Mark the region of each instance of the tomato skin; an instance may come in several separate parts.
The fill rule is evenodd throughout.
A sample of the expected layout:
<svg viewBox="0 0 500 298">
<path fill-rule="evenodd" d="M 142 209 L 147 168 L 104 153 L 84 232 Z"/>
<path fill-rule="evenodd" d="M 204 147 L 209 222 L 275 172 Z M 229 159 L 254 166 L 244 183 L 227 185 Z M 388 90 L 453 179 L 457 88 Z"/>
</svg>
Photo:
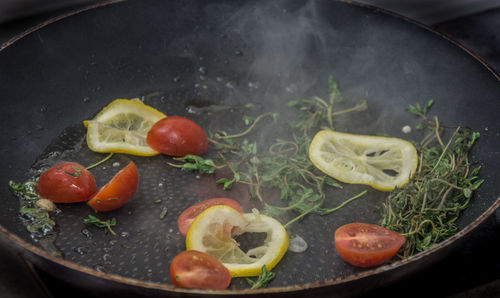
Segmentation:
<svg viewBox="0 0 500 298">
<path fill-rule="evenodd" d="M 181 234 L 186 237 L 189 228 L 196 217 L 205 210 L 210 207 L 217 205 L 226 205 L 236 210 L 241 213 L 243 212 L 241 205 L 237 201 L 227 198 L 213 198 L 195 204 L 191 206 L 186 209 L 179 215 L 178 220 L 178 227 Z"/>
<path fill-rule="evenodd" d="M 89 200 L 88 205 L 96 211 L 105 212 L 114 210 L 119 208 L 132 199 L 138 187 L 138 174 L 137 169 L 134 163 L 130 162 L 126 167 L 122 169 L 105 185 Z"/>
<path fill-rule="evenodd" d="M 43 172 L 40 176 L 37 182 L 37 193 L 42 197 L 50 200 L 55 203 L 71 203 L 87 201 L 97 190 L 96 182 L 92 174 L 81 165 L 73 162 L 63 162 Z"/>
<path fill-rule="evenodd" d="M 208 140 L 205 133 L 200 126 L 191 120 L 180 116 L 170 116 L 160 120 L 154 124 L 148 133 L 146 141 L 150 147 L 159 152 L 171 156 L 184 156 L 189 154 L 196 155 L 200 155 L 204 153 L 208 150 Z"/>
<path fill-rule="evenodd" d="M 405 241 L 404 237 L 398 233 L 380 226 L 372 224 L 360 223 L 351 223 L 342 226 L 335 231 L 335 245 L 338 252 L 342 259 L 348 263 L 360 267 L 371 267 L 379 265 L 387 261 L 394 256 Z"/>
<path fill-rule="evenodd" d="M 223 290 L 227 288 L 231 281 L 230 271 L 219 261 L 213 257 L 205 253 L 193 250 L 180 252 L 172 261 L 170 267 L 170 275 L 173 284 L 180 287 L 187 288 L 208 289 Z"/>
</svg>

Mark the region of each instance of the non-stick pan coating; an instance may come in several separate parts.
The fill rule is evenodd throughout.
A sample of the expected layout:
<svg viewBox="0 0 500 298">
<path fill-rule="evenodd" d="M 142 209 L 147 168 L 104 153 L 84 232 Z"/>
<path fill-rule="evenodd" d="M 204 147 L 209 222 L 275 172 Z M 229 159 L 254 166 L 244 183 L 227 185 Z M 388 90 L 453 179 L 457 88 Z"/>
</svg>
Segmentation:
<svg viewBox="0 0 500 298">
<path fill-rule="evenodd" d="M 387 134 L 417 140 L 418 133 L 404 135 L 400 127 L 418 123 L 405 110 L 409 104 L 435 99 L 434 112 L 444 124 L 468 126 L 482 133 L 472 158 L 484 166 L 480 175 L 487 180 L 458 222 L 461 229 L 467 228 L 480 216 L 491 209 L 500 193 L 495 181 L 500 169 L 498 150 L 500 144 L 498 112 L 500 87 L 494 74 L 468 53 L 445 39 L 417 26 L 372 9 L 334 1 L 175 1 L 127 1 L 82 12 L 48 25 L 25 36 L 0 52 L 0 92 L 4 106 L 1 111 L 2 125 L 2 203 L 0 224 L 11 233 L 29 243 L 34 243 L 18 218 L 18 201 L 8 191 L 7 180 L 21 181 L 38 169 L 42 169 L 63 159 L 89 165 L 105 157 L 87 149 L 82 121 L 90 118 L 112 99 L 140 97 L 146 103 L 170 115 L 182 115 L 196 120 L 207 132 L 222 129 L 237 132 L 245 128 L 241 119 L 246 113 L 255 116 L 262 112 L 271 111 L 286 114 L 286 101 L 315 95 L 326 97 L 328 90 L 328 76 L 334 76 L 344 95 L 352 105 L 367 98 L 369 109 L 337 120 L 336 129 L 347 132 Z M 103 272 L 137 280 L 162 284 L 170 284 L 168 269 L 171 259 L 185 248 L 184 239 L 177 231 L 176 220 L 182 210 L 194 203 L 207 198 L 224 196 L 239 200 L 247 211 L 258 205 L 243 188 L 227 192 L 216 186 L 214 177 L 181 171 L 168 166 L 172 159 L 166 156 L 140 157 L 119 154 L 93 171 L 100 186 L 130 161 L 134 161 L 139 169 L 140 185 L 134 199 L 120 210 L 98 216 L 117 219 L 116 236 L 83 225 L 82 219 L 93 212 L 86 204 L 58 205 L 62 212 L 57 217 L 59 232 L 55 244 L 67 261 Z M 374 271 L 352 267 L 339 258 L 333 244 L 333 231 L 342 224 L 357 221 L 378 223 L 385 195 L 366 187 L 346 186 L 341 196 L 329 195 L 326 205 L 332 208 L 351 195 L 367 188 L 366 198 L 355 201 L 336 213 L 322 217 L 313 214 L 290 228 L 290 233 L 303 236 L 310 248 L 303 254 L 289 252 L 274 271 L 277 275 L 271 287 L 298 286 L 346 282 L 356 277 L 380 273 L 392 267 Z M 203 107 L 214 105 L 226 107 L 210 112 L 190 113 L 190 106 Z M 259 143 L 270 141 L 280 134 L 265 128 L 260 136 Z M 245 279 L 234 279 L 230 289 L 248 289 Z M 159 218 L 162 207 L 168 207 L 166 218 Z M 250 110 L 241 106 L 247 103 L 255 104 Z M 413 262 L 425 262 L 426 258 L 418 257 Z M 396 262 L 394 271 L 405 266 Z"/>
</svg>

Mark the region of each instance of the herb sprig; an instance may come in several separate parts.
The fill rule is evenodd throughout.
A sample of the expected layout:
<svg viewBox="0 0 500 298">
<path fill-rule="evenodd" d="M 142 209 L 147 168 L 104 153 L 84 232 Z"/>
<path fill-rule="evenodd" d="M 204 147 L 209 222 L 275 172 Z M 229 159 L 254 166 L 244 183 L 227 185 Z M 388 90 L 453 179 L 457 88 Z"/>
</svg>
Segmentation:
<svg viewBox="0 0 500 298">
<path fill-rule="evenodd" d="M 253 280 L 248 278 L 246 279 L 249 284 L 251 287 L 251 289 L 256 289 L 263 288 L 267 287 L 270 282 L 274 279 L 276 275 L 272 272 L 267 270 L 265 265 L 263 265 L 261 269 L 261 273 L 258 277 L 257 281 L 253 281 Z"/>
<path fill-rule="evenodd" d="M 474 167 L 469 161 L 468 154 L 479 136 L 479 133 L 460 127 L 456 127 L 446 144 L 442 141 L 442 135 L 446 132 L 436 116 L 433 121 L 426 116 L 434 101 L 430 101 L 422 107 L 418 104 L 409 108 L 409 112 L 422 119 L 422 127 L 430 131 L 416 147 L 419 154 L 419 167 L 408 184 L 391 192 L 387 199 L 383 216 L 382 225 L 406 236 L 406 241 L 400 251 L 401 257 L 405 258 L 415 253 L 428 249 L 457 232 L 458 228 L 456 222 L 461 211 L 467 207 L 472 197 L 473 192 L 479 188 L 484 181 L 478 177 L 480 166 Z"/>
<path fill-rule="evenodd" d="M 99 228 L 104 228 L 108 230 L 111 234 L 116 235 L 115 231 L 110 227 L 116 226 L 117 222 L 115 218 L 112 218 L 108 220 L 101 220 L 98 218 L 92 215 L 88 215 L 88 217 L 83 219 L 83 223 L 86 225 L 93 225 Z"/>
</svg>

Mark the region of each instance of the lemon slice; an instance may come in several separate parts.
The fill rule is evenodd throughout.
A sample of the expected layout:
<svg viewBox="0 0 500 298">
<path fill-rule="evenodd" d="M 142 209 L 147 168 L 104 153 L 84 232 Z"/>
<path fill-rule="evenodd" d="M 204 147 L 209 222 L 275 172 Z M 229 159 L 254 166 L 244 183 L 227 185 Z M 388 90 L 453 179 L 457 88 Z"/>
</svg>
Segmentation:
<svg viewBox="0 0 500 298">
<path fill-rule="evenodd" d="M 116 99 L 109 104 L 104 108 L 91 120 L 84 121 L 84 124 L 87 128 L 87 143 L 90 149 L 97 152 L 106 153 L 110 152 L 119 153 L 124 153 L 143 156 L 151 156 L 159 153 L 147 145 L 146 138 L 148 133 L 152 126 L 159 120 L 167 116 L 163 113 L 143 103 L 138 99 Z"/>
<path fill-rule="evenodd" d="M 309 147 L 309 158 L 316 167 L 328 175 L 342 182 L 356 184 L 365 184 L 382 191 L 390 191 L 407 183 L 416 169 L 418 162 L 418 156 L 415 148 L 410 142 L 396 138 L 383 137 L 342 133 L 329 130 L 322 130 L 315 135 Z"/>
<path fill-rule="evenodd" d="M 281 259 L 284 255 L 288 248 L 289 242 L 288 234 L 283 226 L 276 220 L 268 216 L 260 214 L 255 208 L 252 213 L 242 214 L 228 206 L 222 205 L 218 205 L 209 208 L 196 217 L 191 226 L 186 237 L 186 246 L 188 250 L 196 250 L 204 252 L 218 259 L 229 270 L 232 277 L 251 276 L 258 276 L 264 264 L 267 270 L 271 270 Z M 245 252 L 239 247 L 239 243 L 233 238 L 246 232 L 259 233 L 267 233 L 265 240 L 259 246 L 252 248 Z"/>
</svg>

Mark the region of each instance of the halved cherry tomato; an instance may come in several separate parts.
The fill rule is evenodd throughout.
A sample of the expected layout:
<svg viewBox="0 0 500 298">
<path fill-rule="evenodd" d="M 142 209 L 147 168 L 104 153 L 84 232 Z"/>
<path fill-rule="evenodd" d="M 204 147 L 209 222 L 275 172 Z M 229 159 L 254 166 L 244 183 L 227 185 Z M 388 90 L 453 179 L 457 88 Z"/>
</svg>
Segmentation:
<svg viewBox="0 0 500 298">
<path fill-rule="evenodd" d="M 42 197 L 50 200 L 55 203 L 70 203 L 86 201 L 97 191 L 96 181 L 91 173 L 82 166 L 73 162 L 63 162 L 49 169 L 42 173 L 37 182 L 37 193 Z"/>
<path fill-rule="evenodd" d="M 196 217 L 206 209 L 215 205 L 226 205 L 231 207 L 241 213 L 243 212 L 241 205 L 237 201 L 227 198 L 213 198 L 195 204 L 188 208 L 183 211 L 178 218 L 178 227 L 181 234 L 185 237 L 192 223 Z"/>
<path fill-rule="evenodd" d="M 155 123 L 148 133 L 146 141 L 151 148 L 161 153 L 172 156 L 184 156 L 189 154 L 200 155 L 206 152 L 208 148 L 208 140 L 204 132 L 201 127 L 191 120 L 180 116 L 171 116 L 164 118 Z"/>
<path fill-rule="evenodd" d="M 404 237 L 398 233 L 377 225 L 362 223 L 351 223 L 342 226 L 335 231 L 335 245 L 338 252 L 343 260 L 353 265 L 361 267 L 370 267 L 380 265 L 393 257 L 405 241 Z"/>
<path fill-rule="evenodd" d="M 111 211 L 119 208 L 133 198 L 138 186 L 138 174 L 137 169 L 134 163 L 130 162 L 126 167 L 122 169 L 105 185 L 97 193 L 88 203 L 95 211 L 100 211 L 102 212 Z"/>
<path fill-rule="evenodd" d="M 189 250 L 187 251 L 183 251 L 174 258 L 170 266 L 170 274 L 172 282 L 174 285 L 186 288 L 211 289 L 222 290 L 227 288 L 232 280 L 228 269 L 219 261 L 213 257 L 205 253 L 193 250 Z"/>
</svg>

